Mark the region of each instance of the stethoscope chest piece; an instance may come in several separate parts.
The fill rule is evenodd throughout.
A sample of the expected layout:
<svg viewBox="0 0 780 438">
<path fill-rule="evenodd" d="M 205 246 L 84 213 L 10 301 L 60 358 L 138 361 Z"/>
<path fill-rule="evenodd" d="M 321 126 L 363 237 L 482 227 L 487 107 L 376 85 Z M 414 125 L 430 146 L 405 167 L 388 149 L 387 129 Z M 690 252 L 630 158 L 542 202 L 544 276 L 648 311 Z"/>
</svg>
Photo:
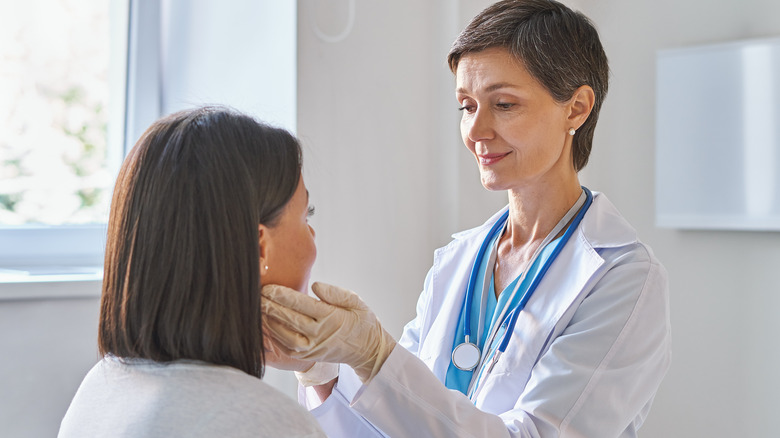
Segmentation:
<svg viewBox="0 0 780 438">
<path fill-rule="evenodd" d="M 477 367 L 479 363 L 481 355 L 480 349 L 475 344 L 468 342 L 463 342 L 455 347 L 452 353 L 452 362 L 455 367 L 463 371 L 470 371 Z"/>
</svg>

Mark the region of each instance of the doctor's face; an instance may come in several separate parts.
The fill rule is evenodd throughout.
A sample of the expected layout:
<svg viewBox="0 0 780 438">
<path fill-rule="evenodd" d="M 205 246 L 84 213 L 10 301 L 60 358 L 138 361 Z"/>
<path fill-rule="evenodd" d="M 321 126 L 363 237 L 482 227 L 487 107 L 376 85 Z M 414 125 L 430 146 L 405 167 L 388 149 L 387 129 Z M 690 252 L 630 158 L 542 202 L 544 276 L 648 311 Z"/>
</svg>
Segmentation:
<svg viewBox="0 0 780 438">
<path fill-rule="evenodd" d="M 262 285 L 275 284 L 289 287 L 305 293 L 307 292 L 311 268 L 316 258 L 315 232 L 308 222 L 313 210 L 309 206 L 309 195 L 301 176 L 293 196 L 287 204 L 277 222 L 273 227 L 259 225 L 259 236 L 261 253 L 260 268 Z"/>
<path fill-rule="evenodd" d="M 567 132 L 572 127 L 567 120 L 566 104 L 557 102 L 550 94 L 525 68 L 516 58 L 503 48 L 491 48 L 478 52 L 465 54 L 459 62 L 456 73 L 456 97 L 462 111 L 461 128 L 462 139 L 477 161 L 483 186 L 489 190 L 519 189 L 558 180 L 563 174 L 575 173 L 571 157 L 571 138 Z"/>
</svg>

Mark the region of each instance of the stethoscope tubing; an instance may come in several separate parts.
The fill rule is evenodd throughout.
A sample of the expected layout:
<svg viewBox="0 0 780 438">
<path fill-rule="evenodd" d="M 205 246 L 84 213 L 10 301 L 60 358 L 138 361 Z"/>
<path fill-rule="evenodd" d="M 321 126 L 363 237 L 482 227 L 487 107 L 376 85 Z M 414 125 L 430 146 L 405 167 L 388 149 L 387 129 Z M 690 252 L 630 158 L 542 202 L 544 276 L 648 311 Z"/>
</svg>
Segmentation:
<svg viewBox="0 0 780 438">
<path fill-rule="evenodd" d="M 471 305 L 470 305 L 475 289 L 475 285 L 479 270 L 479 266 L 481 266 L 486 250 L 492 239 L 496 234 L 505 224 L 508 218 L 509 212 L 508 209 L 496 222 L 489 231 L 480 248 L 473 266 L 467 287 L 466 292 L 464 310 L 464 319 L 465 323 L 464 330 L 464 335 L 470 338 L 471 332 L 470 322 L 471 314 Z"/>
<path fill-rule="evenodd" d="M 549 257 L 549 262 L 542 265 L 539 271 L 534 277 L 525 294 L 521 298 L 521 300 L 509 316 L 509 323 L 501 343 L 498 348 L 501 353 L 505 352 L 510 338 L 521 310 L 523 309 L 533 293 L 536 289 L 550 267 L 570 238 L 579 224 L 592 203 L 592 194 L 589 189 L 582 187 L 586 194 L 586 199 L 585 203 L 573 220 L 571 225 L 567 229 L 561 239 L 560 243 L 556 245 Z"/>
<path fill-rule="evenodd" d="M 500 315 L 499 319 L 503 321 L 492 332 L 484 346 L 483 359 L 479 361 L 475 367 L 475 372 L 468 393 L 472 393 L 474 377 L 480 380 L 482 364 L 490 355 L 489 350 L 500 328 L 507 326 L 500 344 L 493 354 L 493 359 L 487 372 L 489 375 L 500 356 L 506 349 L 520 313 L 552 264 L 575 231 L 592 203 L 593 196 L 590 190 L 582 186 L 586 198 L 582 206 L 574 217 L 546 262 L 542 265 L 523 295 L 520 301 L 509 314 Z M 463 313 L 464 321 L 464 334 L 468 343 L 471 333 L 470 321 L 471 313 L 471 305 L 475 288 L 476 278 L 487 248 L 498 231 L 503 228 L 508 218 L 508 211 L 501 216 L 491 228 L 481 246 L 474 263 L 467 287 Z"/>
</svg>

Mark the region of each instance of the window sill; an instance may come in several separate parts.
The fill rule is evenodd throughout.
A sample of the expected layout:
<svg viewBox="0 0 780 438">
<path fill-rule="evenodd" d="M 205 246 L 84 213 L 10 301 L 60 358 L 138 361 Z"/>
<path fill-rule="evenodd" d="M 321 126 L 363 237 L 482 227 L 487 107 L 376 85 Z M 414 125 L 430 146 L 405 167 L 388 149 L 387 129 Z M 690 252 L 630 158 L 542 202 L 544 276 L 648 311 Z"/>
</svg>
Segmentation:
<svg viewBox="0 0 780 438">
<path fill-rule="evenodd" d="M 13 300 L 91 298 L 98 298 L 100 295 L 103 272 L 101 267 L 67 267 L 65 268 L 28 269 L 16 268 L 0 268 L 0 301 Z"/>
</svg>

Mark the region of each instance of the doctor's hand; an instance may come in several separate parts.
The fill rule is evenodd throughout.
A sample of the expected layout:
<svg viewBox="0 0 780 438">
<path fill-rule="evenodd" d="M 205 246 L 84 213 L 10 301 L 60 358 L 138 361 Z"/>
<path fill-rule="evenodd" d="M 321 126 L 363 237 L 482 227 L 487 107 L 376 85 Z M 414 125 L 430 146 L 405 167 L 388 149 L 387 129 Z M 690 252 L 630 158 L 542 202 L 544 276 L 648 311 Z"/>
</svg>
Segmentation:
<svg viewBox="0 0 780 438">
<path fill-rule="evenodd" d="M 268 285 L 262 288 L 262 309 L 266 318 L 268 331 L 289 356 L 303 360 L 311 360 L 322 362 L 345 363 L 353 368 L 360 379 L 365 383 L 375 376 L 397 343 L 382 327 L 375 315 L 354 292 L 324 283 L 313 283 L 312 290 L 319 300 L 289 288 L 277 285 Z"/>
<path fill-rule="evenodd" d="M 312 368 L 315 363 L 314 361 L 303 360 L 289 357 L 270 334 L 270 330 L 264 320 L 263 325 L 264 338 L 263 336 L 264 358 L 264 364 L 280 370 L 284 370 L 300 372 L 304 372 Z"/>
</svg>

